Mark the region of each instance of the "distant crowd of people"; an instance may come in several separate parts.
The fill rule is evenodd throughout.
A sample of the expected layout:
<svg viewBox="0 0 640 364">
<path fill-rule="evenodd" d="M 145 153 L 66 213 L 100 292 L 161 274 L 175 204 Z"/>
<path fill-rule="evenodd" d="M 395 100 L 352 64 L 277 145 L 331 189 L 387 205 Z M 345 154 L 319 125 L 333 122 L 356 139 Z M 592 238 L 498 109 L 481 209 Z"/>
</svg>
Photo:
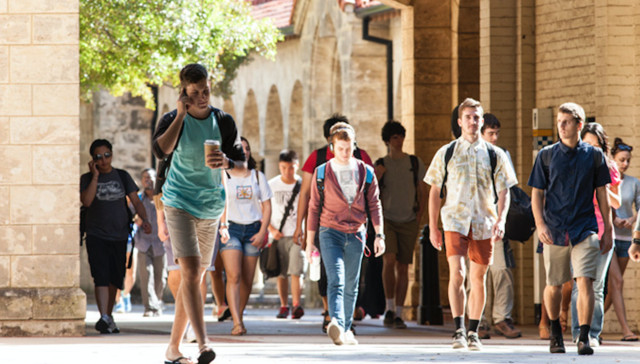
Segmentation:
<svg viewBox="0 0 640 364">
<path fill-rule="evenodd" d="M 112 167 L 113 147 L 105 138 L 91 143 L 89 172 L 81 176 L 80 191 L 87 250 L 100 318 L 94 328 L 104 334 L 119 332 L 112 313 L 131 311 L 130 292 L 137 273 L 146 317 L 162 315 L 162 295 L 167 283 L 175 301 L 175 314 L 165 364 L 206 364 L 216 359 L 204 325 L 205 274 L 209 270 L 218 321 L 233 319 L 232 335 L 247 335 L 244 317 L 261 251 L 269 246 L 280 262 L 277 286 L 281 305 L 275 317 L 299 319 L 305 314 L 301 294 L 309 262 L 321 257 L 318 286 L 323 305 L 323 329 L 335 345 L 357 345 L 353 322 L 367 314 L 375 318 L 383 314 L 383 325 L 394 329 L 406 329 L 404 306 L 416 242 L 424 215 L 428 215 L 430 242 L 435 249 L 445 249 L 449 270 L 448 296 L 455 328 L 452 343 L 454 349 L 480 350 L 492 333 L 514 339 L 523 335 L 513 321 L 515 259 L 505 230 L 511 190 L 518 182 L 509 152 L 497 146 L 501 124 L 494 114 L 485 114 L 480 102 L 467 98 L 454 111 L 455 140 L 439 148 L 427 169 L 421 159 L 404 151 L 405 129 L 400 122 L 388 121 L 380 132 L 388 152 L 374 163 L 367 153 L 356 146 L 356 132 L 346 117 L 335 114 L 323 126 L 327 145 L 312 152 L 301 168 L 296 151 L 285 149 L 279 154 L 279 175 L 269 180 L 258 168 L 248 140 L 239 136 L 233 117 L 210 105 L 211 87 L 205 67 L 191 63 L 180 71 L 181 90 L 176 109 L 162 116 L 153 136 L 153 151 L 159 161 L 157 170 L 145 169 L 141 174 L 142 193 L 126 171 Z M 611 150 L 603 127 L 596 123 L 586 123 L 584 110 L 574 102 L 561 105 L 557 112 L 558 142 L 539 151 L 527 184 L 532 188 L 531 204 L 546 273 L 543 316 L 539 326 L 541 338 L 550 340 L 550 353 L 565 353 L 563 333 L 569 327 L 579 354 L 591 354 L 600 343 L 604 312 L 613 304 L 625 341 L 638 341 L 626 322 L 622 278 L 630 258 L 640 262 L 640 180 L 626 174 L 633 148 L 617 137 Z M 179 347 L 185 336 L 199 345 L 197 362 L 188 358 Z M 570 306 L 572 323 L 567 323 Z"/>
</svg>

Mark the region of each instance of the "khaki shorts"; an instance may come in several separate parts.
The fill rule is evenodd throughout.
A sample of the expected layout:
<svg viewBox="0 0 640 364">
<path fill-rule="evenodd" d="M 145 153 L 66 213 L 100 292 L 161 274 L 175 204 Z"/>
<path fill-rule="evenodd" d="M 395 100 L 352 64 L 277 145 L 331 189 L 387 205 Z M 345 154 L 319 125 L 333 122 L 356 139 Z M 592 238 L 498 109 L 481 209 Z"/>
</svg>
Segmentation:
<svg viewBox="0 0 640 364">
<path fill-rule="evenodd" d="M 169 206 L 165 204 L 164 208 L 166 221 L 172 245 L 172 250 L 175 261 L 177 262 L 179 258 L 190 257 L 196 256 L 201 257 L 201 267 L 206 268 L 211 264 L 214 252 L 215 243 L 218 227 L 219 219 L 200 219 L 183 210 Z"/>
<path fill-rule="evenodd" d="M 306 257 L 304 252 L 299 245 L 293 243 L 293 237 L 283 237 L 278 242 L 277 246 L 278 254 L 281 264 L 281 270 L 280 277 L 295 276 L 300 276 L 306 271 Z"/>
<path fill-rule="evenodd" d="M 461 256 L 466 257 L 467 255 L 472 262 L 483 265 L 489 265 L 493 263 L 493 253 L 494 245 L 491 241 L 491 239 L 479 240 L 472 240 L 472 232 L 470 228 L 469 235 L 465 236 L 457 232 L 445 231 L 445 245 L 447 258 L 454 256 Z"/>
<path fill-rule="evenodd" d="M 386 237 L 385 242 L 386 247 L 385 254 L 395 254 L 397 261 L 403 264 L 411 264 L 413 261 L 413 254 L 415 247 L 418 234 L 418 223 L 416 219 L 403 223 L 394 222 L 386 219 L 384 221 L 384 233 Z"/>
<path fill-rule="evenodd" d="M 546 273 L 546 284 L 552 286 L 560 286 L 573 278 L 584 277 L 595 279 L 597 270 L 598 255 L 600 252 L 599 240 L 597 234 L 593 234 L 588 237 L 574 246 L 544 245 L 543 250 L 543 256 Z"/>
</svg>

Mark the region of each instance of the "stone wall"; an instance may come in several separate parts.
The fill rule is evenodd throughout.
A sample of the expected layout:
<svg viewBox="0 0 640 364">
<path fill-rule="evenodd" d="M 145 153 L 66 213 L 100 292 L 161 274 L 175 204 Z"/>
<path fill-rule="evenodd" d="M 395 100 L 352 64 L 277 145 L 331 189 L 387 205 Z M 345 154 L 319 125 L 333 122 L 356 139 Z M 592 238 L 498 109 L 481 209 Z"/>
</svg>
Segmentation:
<svg viewBox="0 0 640 364">
<path fill-rule="evenodd" d="M 79 133 L 78 4 L 77 0 L 52 0 L 42 1 L 6 0 L 0 2 L 0 157 L 3 162 L 0 166 L 0 336 L 46 335 L 51 336 L 80 335 L 84 334 L 85 294 L 79 289 L 78 228 L 79 199 L 78 194 Z"/>
</svg>

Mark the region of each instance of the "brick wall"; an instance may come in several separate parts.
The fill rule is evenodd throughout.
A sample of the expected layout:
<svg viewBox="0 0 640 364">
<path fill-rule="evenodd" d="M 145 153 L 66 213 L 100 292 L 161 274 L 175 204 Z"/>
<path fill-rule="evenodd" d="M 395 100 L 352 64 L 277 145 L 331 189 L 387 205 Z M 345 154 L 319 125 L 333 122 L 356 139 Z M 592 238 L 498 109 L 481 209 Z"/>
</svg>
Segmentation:
<svg viewBox="0 0 640 364">
<path fill-rule="evenodd" d="M 78 169 L 79 115 L 78 24 L 78 0 L 2 0 L 0 4 L 0 160 L 0 251 L 0 335 L 76 335 L 84 333 L 85 296 L 78 287 Z"/>
</svg>

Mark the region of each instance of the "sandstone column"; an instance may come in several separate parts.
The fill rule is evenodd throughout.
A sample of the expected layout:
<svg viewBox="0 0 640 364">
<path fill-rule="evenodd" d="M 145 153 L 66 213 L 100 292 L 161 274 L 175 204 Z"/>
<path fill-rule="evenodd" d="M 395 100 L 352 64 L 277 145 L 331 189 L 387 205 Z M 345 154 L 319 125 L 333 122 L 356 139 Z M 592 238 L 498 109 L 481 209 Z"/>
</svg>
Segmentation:
<svg viewBox="0 0 640 364">
<path fill-rule="evenodd" d="M 79 137 L 78 0 L 5 0 L 0 2 L 0 129 L 0 252 L 0 336 L 42 335 L 47 336 L 84 335 L 85 295 L 79 288 L 78 225 Z"/>
</svg>

